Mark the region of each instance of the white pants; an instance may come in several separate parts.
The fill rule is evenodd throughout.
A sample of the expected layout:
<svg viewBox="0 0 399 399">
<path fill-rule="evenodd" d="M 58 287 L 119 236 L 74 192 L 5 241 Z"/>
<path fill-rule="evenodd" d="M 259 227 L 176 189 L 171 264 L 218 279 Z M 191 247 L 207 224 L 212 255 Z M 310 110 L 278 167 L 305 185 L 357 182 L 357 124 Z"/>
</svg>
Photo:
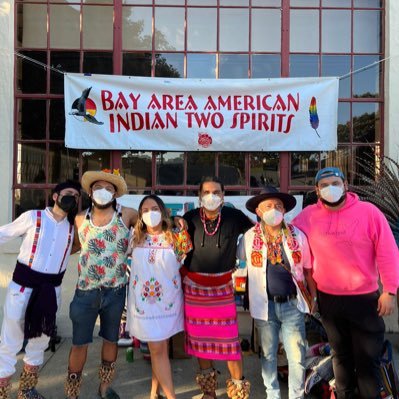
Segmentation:
<svg viewBox="0 0 399 399">
<path fill-rule="evenodd" d="M 1 330 L 0 345 L 0 378 L 8 377 L 14 374 L 16 370 L 15 365 L 17 361 L 17 353 L 21 350 L 24 340 L 24 325 L 25 313 L 32 289 L 26 288 L 21 292 L 21 287 L 12 281 L 9 285 L 4 306 L 4 316 Z M 25 355 L 23 359 L 24 363 L 34 366 L 40 366 L 43 362 L 45 349 L 48 347 L 50 337 L 43 334 L 39 337 L 30 339 L 27 344 L 25 350 Z M 56 287 L 56 292 L 58 309 L 60 305 L 60 287 Z"/>
</svg>

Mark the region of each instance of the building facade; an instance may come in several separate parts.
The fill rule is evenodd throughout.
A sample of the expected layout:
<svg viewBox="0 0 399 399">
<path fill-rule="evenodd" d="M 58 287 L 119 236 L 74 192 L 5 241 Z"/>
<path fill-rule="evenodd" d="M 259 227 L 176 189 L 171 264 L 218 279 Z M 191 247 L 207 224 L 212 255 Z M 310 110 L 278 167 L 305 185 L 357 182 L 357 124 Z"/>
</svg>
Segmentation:
<svg viewBox="0 0 399 399">
<path fill-rule="evenodd" d="M 194 195 L 202 175 L 218 175 L 225 181 L 229 195 L 250 195 L 267 182 L 297 195 L 311 189 L 314 174 L 320 166 L 340 165 L 347 174 L 351 183 L 357 184 L 358 159 L 374 160 L 374 154 L 385 154 L 397 159 L 399 154 L 399 138 L 396 118 L 398 107 L 398 79 L 399 28 L 393 22 L 399 15 L 398 5 L 394 1 L 366 0 L 83 0 L 17 0 L 13 2 L 3 1 L 0 11 L 0 33 L 2 37 L 0 119 L 2 123 L 1 146 L 2 182 L 0 222 L 6 222 L 26 210 L 47 204 L 51 187 L 64 178 L 79 178 L 87 169 L 118 168 L 126 179 L 131 193 L 138 194 L 153 192 L 170 195 Z M 337 135 L 339 144 L 336 152 L 245 153 L 234 147 L 230 152 L 167 152 L 67 150 L 64 146 L 63 72 L 74 72 L 181 78 L 264 78 L 320 76 L 340 76 Z"/>
</svg>

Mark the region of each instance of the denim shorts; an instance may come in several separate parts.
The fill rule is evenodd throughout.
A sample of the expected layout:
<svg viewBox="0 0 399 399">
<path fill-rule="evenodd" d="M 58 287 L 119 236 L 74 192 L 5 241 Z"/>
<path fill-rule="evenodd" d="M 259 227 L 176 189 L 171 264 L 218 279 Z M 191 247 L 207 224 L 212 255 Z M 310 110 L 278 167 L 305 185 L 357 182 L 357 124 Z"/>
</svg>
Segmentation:
<svg viewBox="0 0 399 399">
<path fill-rule="evenodd" d="M 103 288 L 88 290 L 84 290 L 76 289 L 74 297 L 70 305 L 70 316 L 73 326 L 73 345 L 84 345 L 93 342 L 93 333 L 95 324 L 98 316 L 100 317 L 100 328 L 99 335 L 106 340 L 115 343 L 119 340 L 119 332 L 121 317 L 125 304 L 126 290 L 126 286 L 114 288 Z"/>
</svg>

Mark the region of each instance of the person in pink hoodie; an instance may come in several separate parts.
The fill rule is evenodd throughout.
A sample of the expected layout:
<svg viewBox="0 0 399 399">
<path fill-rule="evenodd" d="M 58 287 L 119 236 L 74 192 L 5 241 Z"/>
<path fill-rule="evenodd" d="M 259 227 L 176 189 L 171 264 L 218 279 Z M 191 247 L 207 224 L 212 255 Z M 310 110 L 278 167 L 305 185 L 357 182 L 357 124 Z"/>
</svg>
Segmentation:
<svg viewBox="0 0 399 399">
<path fill-rule="evenodd" d="M 399 252 L 388 223 L 381 211 L 371 203 L 359 200 L 356 194 L 348 191 L 348 184 L 342 171 L 335 167 L 326 167 L 317 173 L 315 180 L 318 202 L 306 208 L 294 219 L 293 224 L 303 231 L 307 236 L 312 254 L 313 277 L 317 285 L 319 309 L 332 350 L 337 399 L 354 398 L 356 389 L 362 399 L 373 399 L 380 398 L 381 384 L 379 370 L 379 361 L 382 352 L 385 328 L 383 317 L 393 313 L 399 284 Z M 379 278 L 382 285 L 382 292 L 379 291 Z"/>
</svg>

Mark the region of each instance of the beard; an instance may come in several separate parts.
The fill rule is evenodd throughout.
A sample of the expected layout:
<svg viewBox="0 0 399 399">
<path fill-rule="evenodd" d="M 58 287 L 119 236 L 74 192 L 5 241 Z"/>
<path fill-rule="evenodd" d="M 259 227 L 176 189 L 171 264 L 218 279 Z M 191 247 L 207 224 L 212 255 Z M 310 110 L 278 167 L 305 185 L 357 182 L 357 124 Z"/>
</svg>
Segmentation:
<svg viewBox="0 0 399 399">
<path fill-rule="evenodd" d="M 102 210 L 110 208 L 113 204 L 115 200 L 113 200 L 110 202 L 106 204 L 101 205 L 99 204 L 92 198 L 92 202 L 95 208 Z"/>
<path fill-rule="evenodd" d="M 334 202 L 333 203 L 326 200 L 320 197 L 321 202 L 326 205 L 330 207 L 335 207 L 339 205 L 345 201 L 347 194 L 348 193 L 344 192 L 340 199 L 338 201 Z"/>
</svg>

